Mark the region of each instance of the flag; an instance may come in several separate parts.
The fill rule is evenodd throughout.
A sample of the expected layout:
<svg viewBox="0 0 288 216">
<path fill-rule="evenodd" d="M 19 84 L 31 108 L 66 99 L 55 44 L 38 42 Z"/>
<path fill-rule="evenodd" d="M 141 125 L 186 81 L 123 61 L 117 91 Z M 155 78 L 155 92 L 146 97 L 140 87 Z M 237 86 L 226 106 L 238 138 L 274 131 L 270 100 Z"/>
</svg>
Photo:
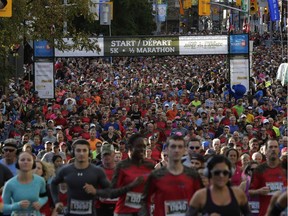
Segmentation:
<svg viewBox="0 0 288 216">
<path fill-rule="evenodd" d="M 158 14 L 157 12 L 158 16 L 158 21 L 160 22 L 164 22 L 166 21 L 167 9 L 167 4 L 159 4 L 157 5 L 158 9 Z"/>
<path fill-rule="evenodd" d="M 268 0 L 268 4 L 270 15 L 270 17 L 271 21 L 275 21 L 280 20 L 280 16 L 279 9 L 278 0 Z"/>
<path fill-rule="evenodd" d="M 179 12 L 181 15 L 184 15 L 184 11 L 183 7 L 182 0 L 178 0 L 179 2 L 180 7 Z"/>
</svg>

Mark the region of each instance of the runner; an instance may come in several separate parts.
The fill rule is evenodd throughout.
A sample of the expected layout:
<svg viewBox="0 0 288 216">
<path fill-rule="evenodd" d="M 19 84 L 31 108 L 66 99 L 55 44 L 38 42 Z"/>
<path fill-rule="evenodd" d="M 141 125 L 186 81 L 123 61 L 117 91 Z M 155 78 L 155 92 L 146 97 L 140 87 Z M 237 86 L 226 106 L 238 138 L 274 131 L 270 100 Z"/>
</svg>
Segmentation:
<svg viewBox="0 0 288 216">
<path fill-rule="evenodd" d="M 119 188 L 127 185 L 133 181 L 136 177 L 143 176 L 144 178 L 144 182 L 136 187 L 126 194 L 120 196 L 118 201 L 114 212 L 114 216 L 136 216 L 140 209 L 141 205 L 141 198 L 144 187 L 145 182 L 148 176 L 153 169 L 154 165 L 148 161 L 144 160 L 147 141 L 142 135 L 137 133 L 132 135 L 129 139 L 127 145 L 128 150 L 129 158 L 125 160 L 118 163 L 116 167 L 115 173 L 112 180 L 112 186 L 115 188 Z"/>
<path fill-rule="evenodd" d="M 89 150 L 90 145 L 88 141 L 82 139 L 78 139 L 72 144 L 74 149 L 75 159 L 74 161 L 75 162 L 61 168 L 51 183 L 51 192 L 54 203 L 56 208 L 60 211 L 63 207 L 63 203 L 59 202 L 58 191 L 58 184 L 63 182 L 67 183 L 68 189 L 68 215 L 71 216 L 82 215 L 93 216 L 97 215 L 93 206 L 96 196 L 107 197 L 116 197 L 121 194 L 125 193 L 135 186 L 142 182 L 137 180 L 136 180 L 125 187 L 126 188 L 120 188 L 117 190 L 110 190 L 110 184 L 103 170 L 99 167 L 95 166 L 89 162 L 90 148 Z M 103 190 L 96 190 L 99 186 Z"/>
<path fill-rule="evenodd" d="M 281 166 L 280 161 L 278 157 L 279 153 L 279 146 L 278 141 L 274 139 L 271 139 L 265 144 L 266 162 L 259 165 L 254 171 L 251 182 L 249 193 L 251 195 L 259 195 L 260 209 L 259 216 L 264 216 L 267 211 L 271 197 L 278 191 L 282 191 L 287 185 L 287 176 Z"/>
<path fill-rule="evenodd" d="M 232 167 L 230 161 L 225 157 L 221 155 L 216 155 L 207 160 L 207 166 L 205 171 L 205 175 L 210 179 L 210 187 L 202 189 L 196 192 L 190 201 L 190 206 L 186 216 L 197 216 L 200 212 L 204 215 L 212 215 L 231 216 L 231 214 L 236 216 L 245 215 L 243 216 L 250 215 L 247 199 L 244 192 L 240 189 L 236 187 L 229 187 L 229 178 L 231 178 L 232 172 Z"/>
<path fill-rule="evenodd" d="M 101 151 L 101 159 L 102 163 L 103 164 L 99 165 L 104 171 L 109 181 L 112 179 L 116 165 L 115 160 L 114 162 L 115 153 L 114 146 L 111 144 L 106 144 L 102 146 Z M 118 198 L 112 199 L 107 198 L 107 199 L 100 198 L 98 202 L 97 200 L 96 206 L 97 210 L 97 215 L 113 216 L 113 211 L 114 213 L 115 206 L 118 200 Z"/>
<path fill-rule="evenodd" d="M 195 169 L 191 169 L 187 167 L 182 164 L 181 159 L 185 152 L 185 142 L 182 136 L 173 135 L 167 140 L 168 163 L 166 167 L 163 167 L 154 171 L 150 174 L 146 183 L 143 197 L 142 202 L 142 206 L 141 211 L 139 215 L 150 215 L 149 211 L 153 203 L 155 203 L 154 213 L 152 215 L 158 216 L 173 215 L 184 215 L 188 208 L 188 204 L 189 200 L 193 195 L 200 187 L 201 183 L 200 177 Z M 153 200 L 151 204 L 152 198 Z"/>
<path fill-rule="evenodd" d="M 10 215 L 26 215 L 41 216 L 40 209 L 47 201 L 48 199 L 46 191 L 46 186 L 44 178 L 32 173 L 36 166 L 33 155 L 28 152 L 21 152 L 15 165 L 18 170 L 18 174 L 12 178 L 5 184 L 2 196 L 3 197 L 4 205 L 3 213 Z"/>
</svg>

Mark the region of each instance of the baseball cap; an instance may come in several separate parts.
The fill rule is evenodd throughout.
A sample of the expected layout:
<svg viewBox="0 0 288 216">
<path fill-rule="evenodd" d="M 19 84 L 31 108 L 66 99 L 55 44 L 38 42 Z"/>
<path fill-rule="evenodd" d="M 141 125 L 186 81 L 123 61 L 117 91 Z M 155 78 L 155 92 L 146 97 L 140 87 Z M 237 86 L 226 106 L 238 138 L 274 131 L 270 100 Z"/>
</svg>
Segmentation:
<svg viewBox="0 0 288 216">
<path fill-rule="evenodd" d="M 51 141 L 47 141 L 46 140 L 45 145 L 49 144 L 53 144 L 52 143 Z"/>
<path fill-rule="evenodd" d="M 93 123 L 91 123 L 90 126 L 90 128 L 96 127 L 97 126 Z"/>
<path fill-rule="evenodd" d="M 209 143 L 210 145 L 209 141 L 203 141 L 202 144 L 203 147 L 205 148 L 209 147 Z"/>
<path fill-rule="evenodd" d="M 54 121 L 53 120 L 49 120 L 48 123 L 54 123 Z"/>
<path fill-rule="evenodd" d="M 101 153 L 102 155 L 106 154 L 110 154 L 114 152 L 115 150 L 114 151 L 114 146 L 111 144 L 106 144 L 102 145 L 101 149 Z"/>
<path fill-rule="evenodd" d="M 58 130 L 56 129 L 62 130 L 62 128 L 59 124 L 58 127 L 57 125 L 55 129 Z"/>
<path fill-rule="evenodd" d="M 242 118 L 246 118 L 247 116 L 243 114 L 239 117 Z"/>
<path fill-rule="evenodd" d="M 269 123 L 269 120 L 268 119 L 264 119 L 263 124 L 265 124 Z"/>
<path fill-rule="evenodd" d="M 12 138 L 9 138 L 5 140 L 2 146 L 2 148 L 6 147 L 10 147 L 17 148 L 17 140 Z"/>
<path fill-rule="evenodd" d="M 254 108 L 252 106 L 248 106 L 248 109 L 251 110 Z"/>
</svg>

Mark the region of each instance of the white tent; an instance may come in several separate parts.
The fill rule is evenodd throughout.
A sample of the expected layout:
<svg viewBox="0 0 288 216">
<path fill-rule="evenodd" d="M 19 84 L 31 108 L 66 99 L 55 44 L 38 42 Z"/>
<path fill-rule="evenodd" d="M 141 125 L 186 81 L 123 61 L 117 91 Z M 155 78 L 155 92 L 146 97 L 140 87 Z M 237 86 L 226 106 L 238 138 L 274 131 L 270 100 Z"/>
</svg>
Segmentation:
<svg viewBox="0 0 288 216">
<path fill-rule="evenodd" d="M 288 63 L 282 63 L 279 67 L 277 73 L 276 79 L 281 81 L 282 86 L 286 85 L 287 83 L 288 85 Z"/>
</svg>

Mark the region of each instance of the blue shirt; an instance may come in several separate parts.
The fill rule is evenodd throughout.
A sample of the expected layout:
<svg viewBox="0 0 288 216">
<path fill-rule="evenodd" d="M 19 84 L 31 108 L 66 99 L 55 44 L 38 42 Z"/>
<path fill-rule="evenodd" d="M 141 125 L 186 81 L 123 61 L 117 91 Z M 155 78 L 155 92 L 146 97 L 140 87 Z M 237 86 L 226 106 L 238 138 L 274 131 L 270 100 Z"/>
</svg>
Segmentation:
<svg viewBox="0 0 288 216">
<path fill-rule="evenodd" d="M 2 164 L 9 168 L 9 169 L 15 177 L 16 173 L 17 175 L 17 170 L 15 166 L 16 162 L 15 162 L 11 164 L 6 164 L 5 159 L 1 159 L 0 162 Z"/>
<path fill-rule="evenodd" d="M 15 176 L 5 183 L 4 187 L 2 197 L 3 198 L 4 206 L 3 210 L 4 214 L 13 214 L 11 215 L 17 214 L 30 215 L 41 216 L 40 211 L 35 210 L 32 206 L 32 202 L 39 202 L 42 207 L 46 203 L 48 199 L 46 193 L 46 184 L 44 178 L 41 177 L 33 173 L 33 177 L 32 181 L 26 184 L 23 184 L 18 181 L 18 176 Z M 21 208 L 19 202 L 23 200 L 27 200 L 31 202 L 30 206 L 28 208 L 24 209 Z M 44 196 L 40 196 L 41 193 Z"/>
</svg>

